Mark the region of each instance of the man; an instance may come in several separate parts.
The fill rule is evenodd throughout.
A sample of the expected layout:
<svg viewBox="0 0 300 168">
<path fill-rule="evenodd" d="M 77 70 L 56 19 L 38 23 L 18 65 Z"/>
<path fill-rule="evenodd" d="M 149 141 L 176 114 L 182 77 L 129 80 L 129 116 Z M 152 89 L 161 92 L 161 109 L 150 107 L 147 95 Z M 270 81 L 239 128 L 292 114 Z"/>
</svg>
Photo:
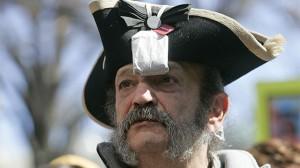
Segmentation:
<svg viewBox="0 0 300 168">
<path fill-rule="evenodd" d="M 278 55 L 282 48 L 283 37 L 279 35 L 269 39 L 257 33 L 251 33 L 233 19 L 216 12 L 192 8 L 185 4 L 172 7 L 138 2 L 127 0 L 116 1 L 106 0 L 98 0 L 91 3 L 90 7 L 98 27 L 104 47 L 104 52 L 97 62 L 90 75 L 84 90 L 84 104 L 90 117 L 102 125 L 114 129 L 112 142 L 99 144 L 97 150 L 101 158 L 107 167 L 115 168 L 122 167 L 154 168 L 184 168 L 188 167 L 197 168 L 229 168 L 248 168 L 259 167 L 252 156 L 244 151 L 232 150 L 216 150 L 217 146 L 224 141 L 223 128 L 223 122 L 227 112 L 229 102 L 228 97 L 224 90 L 224 86 Z"/>
</svg>

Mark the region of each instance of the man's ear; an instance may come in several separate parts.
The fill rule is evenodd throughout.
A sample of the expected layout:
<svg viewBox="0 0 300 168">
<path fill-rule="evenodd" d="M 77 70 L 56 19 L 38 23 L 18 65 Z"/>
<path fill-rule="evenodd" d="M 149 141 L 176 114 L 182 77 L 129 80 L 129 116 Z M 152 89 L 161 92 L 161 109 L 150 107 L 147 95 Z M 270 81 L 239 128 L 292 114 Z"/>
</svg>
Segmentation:
<svg viewBox="0 0 300 168">
<path fill-rule="evenodd" d="M 218 130 L 223 124 L 223 122 L 225 118 L 225 114 L 227 113 L 229 104 L 229 100 L 227 94 L 223 92 L 216 94 L 213 98 L 213 99 L 210 110 L 208 116 L 208 127 L 210 131 L 214 132 Z"/>
</svg>

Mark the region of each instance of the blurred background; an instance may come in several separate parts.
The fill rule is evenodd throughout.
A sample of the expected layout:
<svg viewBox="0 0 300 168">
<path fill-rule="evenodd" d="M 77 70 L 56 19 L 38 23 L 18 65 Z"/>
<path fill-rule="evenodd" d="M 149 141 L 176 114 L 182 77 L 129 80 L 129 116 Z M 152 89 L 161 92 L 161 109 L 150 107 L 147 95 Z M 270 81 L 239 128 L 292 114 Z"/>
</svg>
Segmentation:
<svg viewBox="0 0 300 168">
<path fill-rule="evenodd" d="M 100 142 L 109 140 L 110 131 L 101 127 L 88 118 L 82 107 L 82 89 L 88 75 L 102 48 L 100 37 L 88 7 L 89 0 L 0 0 L 0 168 L 29 168 L 40 167 L 56 157 L 68 153 L 76 154 L 98 162 L 98 156 L 96 152 L 96 145 Z M 300 137 L 300 21 L 299 0 L 288 1 L 280 0 L 242 0 L 238 1 L 232 0 L 147 0 L 147 2 L 175 5 L 181 3 L 190 3 L 194 7 L 209 9 L 218 11 L 234 18 L 249 29 L 271 36 L 280 33 L 286 37 L 287 41 L 284 52 L 276 59 L 266 64 L 227 86 L 226 90 L 231 100 L 231 108 L 226 123 L 227 148 L 233 148 L 248 149 L 256 143 L 275 137 L 287 139 L 298 143 Z M 281 130 L 280 124 L 290 126 Z"/>
</svg>

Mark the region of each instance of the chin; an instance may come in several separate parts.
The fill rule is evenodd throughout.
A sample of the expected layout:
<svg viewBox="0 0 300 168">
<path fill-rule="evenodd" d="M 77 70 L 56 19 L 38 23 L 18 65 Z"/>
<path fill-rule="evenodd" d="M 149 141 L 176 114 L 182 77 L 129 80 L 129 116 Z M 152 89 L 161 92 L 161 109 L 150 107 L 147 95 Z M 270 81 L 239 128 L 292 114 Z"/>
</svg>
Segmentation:
<svg viewBox="0 0 300 168">
<path fill-rule="evenodd" d="M 146 151 L 148 152 L 161 151 L 166 149 L 167 147 L 168 141 L 168 137 L 165 131 L 161 132 L 156 130 L 155 131 L 151 130 L 147 130 L 131 131 L 129 130 L 127 139 L 128 141 L 128 143 L 131 149 L 136 152 L 142 152 Z"/>
</svg>

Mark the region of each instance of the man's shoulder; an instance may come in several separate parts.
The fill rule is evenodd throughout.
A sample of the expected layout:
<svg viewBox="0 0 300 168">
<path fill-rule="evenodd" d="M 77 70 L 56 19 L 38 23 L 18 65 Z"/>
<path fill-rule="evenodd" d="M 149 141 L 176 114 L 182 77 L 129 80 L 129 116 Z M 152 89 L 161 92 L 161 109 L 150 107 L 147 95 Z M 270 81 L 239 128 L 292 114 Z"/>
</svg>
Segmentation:
<svg viewBox="0 0 300 168">
<path fill-rule="evenodd" d="M 239 150 L 227 149 L 225 150 L 220 150 L 216 152 L 216 156 L 220 162 L 221 168 L 242 168 L 240 167 L 247 168 L 271 168 L 271 166 L 267 164 L 260 167 L 259 166 L 256 161 L 254 157 L 248 152 L 243 150 Z"/>
</svg>

